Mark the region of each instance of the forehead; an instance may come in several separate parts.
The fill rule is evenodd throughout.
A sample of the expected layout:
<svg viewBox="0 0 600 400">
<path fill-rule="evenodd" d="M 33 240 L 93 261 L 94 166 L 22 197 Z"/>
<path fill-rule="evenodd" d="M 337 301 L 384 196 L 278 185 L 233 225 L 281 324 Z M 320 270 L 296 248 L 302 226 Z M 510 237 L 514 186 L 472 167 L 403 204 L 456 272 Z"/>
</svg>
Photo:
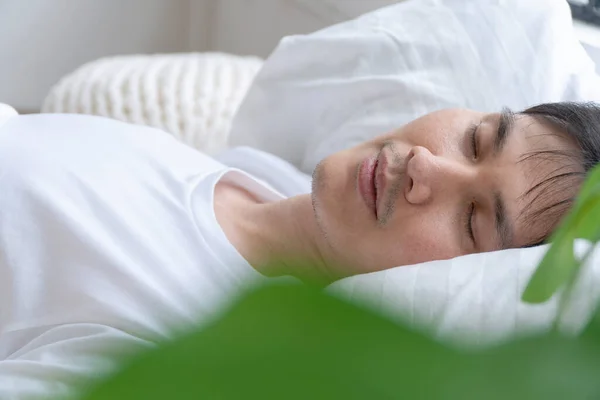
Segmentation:
<svg viewBox="0 0 600 400">
<path fill-rule="evenodd" d="M 535 237 L 546 237 L 554 227 L 562 215 L 544 216 L 544 221 L 529 217 L 574 196 L 580 186 L 569 176 L 580 169 L 577 161 L 577 145 L 567 135 L 549 124 L 527 115 L 516 114 L 503 150 L 498 157 L 496 179 L 505 197 L 508 216 L 514 227 L 515 235 L 513 246 L 517 247 L 527 244 Z M 497 127 L 498 113 L 485 116 L 486 120 L 495 119 Z"/>
</svg>

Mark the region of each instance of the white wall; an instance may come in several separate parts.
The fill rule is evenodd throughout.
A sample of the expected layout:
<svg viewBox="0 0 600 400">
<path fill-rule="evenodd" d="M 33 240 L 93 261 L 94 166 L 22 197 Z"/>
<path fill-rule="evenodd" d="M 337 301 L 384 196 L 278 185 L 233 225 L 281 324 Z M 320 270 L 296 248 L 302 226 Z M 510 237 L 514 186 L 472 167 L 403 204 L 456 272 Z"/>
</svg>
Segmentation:
<svg viewBox="0 0 600 400">
<path fill-rule="evenodd" d="M 38 110 L 49 88 L 63 76 L 84 63 L 103 57 L 118 54 L 194 51 L 212 50 L 266 57 L 283 36 L 310 32 L 341 21 L 353 18 L 367 11 L 398 2 L 400 0 L 0 0 L 0 102 L 6 102 L 21 110 Z M 579 32 L 586 49 L 594 56 L 596 61 L 600 61 L 600 29 L 593 27 L 579 26 Z"/>
<path fill-rule="evenodd" d="M 281 37 L 293 33 L 303 33 L 316 30 L 326 25 L 319 17 L 298 6 L 295 1 L 265 0 L 219 0 L 214 19 L 212 43 L 212 48 L 237 54 L 252 54 L 266 57 L 276 45 Z"/>
<path fill-rule="evenodd" d="M 377 8 L 398 2 L 402 0 L 218 0 L 218 6 L 212 19 L 213 24 L 211 44 L 214 49 L 240 54 L 250 54 L 267 57 L 283 36 L 294 34 L 307 33 L 350 19 Z"/>
<path fill-rule="evenodd" d="M 62 76 L 83 63 L 103 56 L 115 54 L 184 51 L 189 50 L 189 0 L 0 0 L 0 102 L 7 102 L 20 109 L 27 110 L 39 109 L 41 102 L 51 86 Z"/>
<path fill-rule="evenodd" d="M 399 0 L 0 0 L 0 102 L 7 102 L 22 111 L 38 111 L 49 88 L 62 77 L 83 64 L 101 57 L 119 54 L 195 51 L 214 50 L 246 55 L 250 54 L 266 57 L 283 36 L 313 31 Z"/>
</svg>

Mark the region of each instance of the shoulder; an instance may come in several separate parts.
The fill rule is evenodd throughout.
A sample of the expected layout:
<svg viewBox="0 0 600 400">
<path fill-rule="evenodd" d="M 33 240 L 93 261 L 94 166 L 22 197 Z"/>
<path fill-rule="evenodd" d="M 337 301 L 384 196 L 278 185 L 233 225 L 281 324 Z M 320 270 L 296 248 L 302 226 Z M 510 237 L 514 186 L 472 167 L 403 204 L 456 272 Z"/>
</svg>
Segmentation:
<svg viewBox="0 0 600 400">
<path fill-rule="evenodd" d="M 179 141 L 167 133 L 155 128 L 134 125 L 100 117 L 65 114 L 40 114 L 13 117 L 0 128 L 0 169 L 9 169 L 23 171 L 34 169 L 36 174 L 43 174 L 49 170 L 68 170 L 76 174 L 81 174 L 87 171 L 95 174 L 118 170 L 123 174 L 135 174 L 140 175 L 146 172 L 168 172 L 168 175 L 181 177 L 211 172 L 224 168 L 223 164 Z"/>
</svg>

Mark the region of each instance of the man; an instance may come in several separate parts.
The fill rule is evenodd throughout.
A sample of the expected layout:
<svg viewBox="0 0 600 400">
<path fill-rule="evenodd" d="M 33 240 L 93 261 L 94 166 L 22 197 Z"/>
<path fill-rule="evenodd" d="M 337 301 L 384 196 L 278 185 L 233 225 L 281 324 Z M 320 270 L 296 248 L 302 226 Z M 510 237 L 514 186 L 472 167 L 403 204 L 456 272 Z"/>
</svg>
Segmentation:
<svg viewBox="0 0 600 400">
<path fill-rule="evenodd" d="M 466 110 L 446 110 L 430 114 L 386 135 L 325 159 L 315 171 L 312 193 L 278 202 L 261 204 L 248 193 L 226 184 L 217 185 L 216 210 L 224 230 L 238 250 L 262 273 L 273 276 L 288 274 L 325 283 L 351 275 L 438 259 L 445 259 L 471 253 L 534 245 L 544 241 L 569 208 L 587 171 L 598 162 L 600 147 L 600 110 L 596 105 L 566 104 L 539 105 L 516 115 L 507 110 L 497 114 L 487 114 Z"/>
<path fill-rule="evenodd" d="M 36 115 L 9 117 L 0 128 L 0 250 L 0 301 L 0 397 L 32 398 L 71 393 L 74 380 L 112 370 L 117 359 L 209 318 L 243 286 L 264 277 L 291 276 L 322 285 L 350 275 L 469 253 L 531 245 L 544 241 L 568 209 L 587 171 L 597 163 L 600 146 L 600 109 L 592 104 L 546 104 L 518 113 L 486 114 L 468 110 L 445 110 L 430 114 L 386 135 L 323 160 L 315 172 L 311 192 L 287 198 L 275 190 L 286 180 L 302 180 L 291 166 L 271 156 L 247 149 L 240 163 L 265 172 L 260 176 L 227 166 L 184 145 L 160 131 L 95 117 L 70 115 Z"/>
</svg>

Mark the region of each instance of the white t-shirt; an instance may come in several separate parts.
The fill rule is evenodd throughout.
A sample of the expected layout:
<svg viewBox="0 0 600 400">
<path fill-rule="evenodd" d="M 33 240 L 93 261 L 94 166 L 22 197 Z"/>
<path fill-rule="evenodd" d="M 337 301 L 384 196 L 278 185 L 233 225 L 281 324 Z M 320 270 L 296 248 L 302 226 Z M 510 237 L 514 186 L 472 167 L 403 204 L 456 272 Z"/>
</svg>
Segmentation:
<svg viewBox="0 0 600 400">
<path fill-rule="evenodd" d="M 34 399 L 71 393 L 78 379 L 87 379 L 112 370 L 120 358 L 173 335 L 177 330 L 200 324 L 212 316 L 247 286 L 263 279 L 241 256 L 229 242 L 217 222 L 213 205 L 214 186 L 222 178 L 245 187 L 266 201 L 277 201 L 283 196 L 246 173 L 233 169 L 178 142 L 167 134 L 155 129 L 130 125 L 98 117 L 67 115 L 33 115 L 8 118 L 0 128 L 0 399 Z M 281 171 L 292 167 L 272 156 L 241 148 L 241 164 L 279 163 Z M 309 178 L 297 174 L 299 192 L 309 189 Z M 224 159 L 234 159 L 235 152 L 224 154 Z"/>
</svg>

